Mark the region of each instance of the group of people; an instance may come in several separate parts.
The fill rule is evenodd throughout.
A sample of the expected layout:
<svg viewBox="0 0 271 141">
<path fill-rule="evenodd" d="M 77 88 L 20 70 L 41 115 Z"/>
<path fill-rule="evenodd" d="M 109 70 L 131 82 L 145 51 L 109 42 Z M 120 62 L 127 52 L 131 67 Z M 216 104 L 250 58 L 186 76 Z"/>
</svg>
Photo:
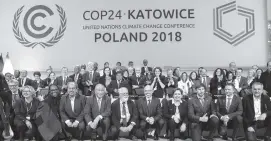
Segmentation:
<svg viewBox="0 0 271 141">
<path fill-rule="evenodd" d="M 265 138 L 266 141 L 271 140 L 271 102 L 269 97 L 271 96 L 271 62 L 267 62 L 267 69 L 264 73 L 256 64 L 249 69 L 247 77 L 242 76 L 243 71 L 242 68 L 237 68 L 235 63 L 231 62 L 228 69 L 217 68 L 212 78 L 207 75 L 207 70 L 201 66 L 198 71 L 192 71 L 189 76 L 186 72 L 182 72 L 179 67 L 167 70 L 167 76 L 163 76 L 161 67 L 148 67 L 148 60 L 143 60 L 144 67 L 133 67 L 133 62 L 129 61 L 128 68 L 122 67 L 119 61 L 115 68 L 111 69 L 106 61 L 104 65 L 104 69 L 98 71 L 96 63 L 90 62 L 87 65 L 75 66 L 73 74 L 69 76 L 67 67 L 63 67 L 61 71 L 61 76 L 56 77 L 56 75 L 51 69 L 47 70 L 49 76 L 42 81 L 40 72 L 34 72 L 34 80 L 29 79 L 25 70 L 19 71 L 15 71 L 14 76 L 8 73 L 1 79 L 0 90 L 0 112 L 8 116 L 1 116 L 0 129 L 5 135 L 10 128 L 6 129 L 5 123 L 9 123 L 11 128 L 14 132 L 14 137 L 22 141 L 25 137 L 30 138 L 35 137 L 36 140 L 49 140 L 54 141 L 64 138 L 67 140 L 74 138 L 82 139 L 87 136 L 94 140 L 97 138 L 98 130 L 100 126 L 102 132 L 100 136 L 102 140 L 108 140 L 109 137 L 114 140 L 118 140 L 120 132 L 128 133 L 130 139 L 135 140 L 139 138 L 145 140 L 151 134 L 155 140 L 159 140 L 160 130 L 166 126 L 167 136 L 171 140 L 175 140 L 175 128 L 180 132 L 181 137 L 185 137 L 187 130 L 191 131 L 191 137 L 193 141 L 198 141 L 205 140 L 212 141 L 217 130 L 221 138 L 228 139 L 227 131 L 229 127 L 233 129 L 231 137 L 233 141 L 237 141 L 237 134 L 240 128 L 244 128 L 246 140 L 251 141 L 257 140 L 256 134 L 256 130 L 260 128 L 266 127 Z M 202 130 L 208 130 L 209 134 L 207 138 L 202 137 Z M 40 91 L 48 88 L 48 94 L 42 96 Z"/>
</svg>

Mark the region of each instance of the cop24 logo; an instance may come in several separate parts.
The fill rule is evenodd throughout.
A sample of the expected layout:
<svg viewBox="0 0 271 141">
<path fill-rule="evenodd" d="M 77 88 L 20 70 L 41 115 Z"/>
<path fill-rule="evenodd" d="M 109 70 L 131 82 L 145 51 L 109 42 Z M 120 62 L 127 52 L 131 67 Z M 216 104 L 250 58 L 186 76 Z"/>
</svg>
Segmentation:
<svg viewBox="0 0 271 141">
<path fill-rule="evenodd" d="M 13 25 L 13 31 L 15 36 L 19 43 L 20 43 L 26 47 L 30 47 L 34 48 L 35 46 L 40 45 L 44 48 L 47 47 L 51 47 L 55 44 L 60 41 L 60 40 L 63 36 L 66 29 L 66 26 L 67 20 L 65 12 L 61 6 L 56 5 L 57 10 L 60 17 L 60 25 L 58 31 L 50 38 L 46 41 L 41 40 L 44 39 L 50 35 L 51 35 L 54 28 L 52 27 L 48 27 L 44 25 L 40 26 L 35 25 L 35 20 L 39 17 L 44 18 L 48 15 L 52 16 L 55 14 L 54 13 L 51 9 L 46 6 L 42 5 L 36 5 L 28 10 L 24 16 L 23 21 L 23 27 L 26 33 L 36 41 L 32 42 L 24 36 L 21 31 L 19 26 L 20 22 L 20 17 L 24 8 L 24 6 L 18 9 L 14 16 Z M 41 12 L 42 11 L 48 12 L 47 13 L 47 15 Z M 47 28 L 46 32 L 44 30 Z M 39 33 L 39 32 L 43 32 L 44 33 Z M 39 11 L 37 12 L 34 11 Z"/>
<path fill-rule="evenodd" d="M 213 18 L 214 22 L 213 27 L 214 31 L 214 35 L 225 41 L 234 46 L 236 46 L 243 42 L 254 35 L 255 33 L 255 21 L 254 10 L 240 6 L 237 6 L 235 1 L 228 3 L 220 6 L 214 9 L 213 12 Z M 237 14 L 245 18 L 245 26 L 244 30 L 239 31 L 238 34 L 234 35 L 231 34 L 223 28 L 223 20 L 222 20 L 224 15 L 231 12 L 235 12 L 233 11 L 237 11 Z"/>
</svg>

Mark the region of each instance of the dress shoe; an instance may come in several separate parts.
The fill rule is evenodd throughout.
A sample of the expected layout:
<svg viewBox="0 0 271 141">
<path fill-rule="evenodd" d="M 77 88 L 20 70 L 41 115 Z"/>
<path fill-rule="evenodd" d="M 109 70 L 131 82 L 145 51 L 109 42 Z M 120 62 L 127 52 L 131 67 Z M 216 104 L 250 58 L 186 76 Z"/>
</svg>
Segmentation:
<svg viewBox="0 0 271 141">
<path fill-rule="evenodd" d="M 159 140 L 158 134 L 155 134 L 154 136 L 154 140 Z"/>
<path fill-rule="evenodd" d="M 133 141 L 137 141 L 137 137 L 133 135 L 132 134 L 131 139 Z"/>
<path fill-rule="evenodd" d="M 232 138 L 232 141 L 240 141 L 236 138 Z"/>
<path fill-rule="evenodd" d="M 143 141 L 147 140 L 147 134 L 145 133 L 142 138 L 142 140 L 145 140 Z"/>
<path fill-rule="evenodd" d="M 225 134 L 225 136 L 222 136 L 223 141 L 224 140 L 228 140 L 228 138 Z"/>
<path fill-rule="evenodd" d="M 271 141 L 271 138 L 269 136 L 265 136 L 264 139 L 264 141 Z"/>
</svg>

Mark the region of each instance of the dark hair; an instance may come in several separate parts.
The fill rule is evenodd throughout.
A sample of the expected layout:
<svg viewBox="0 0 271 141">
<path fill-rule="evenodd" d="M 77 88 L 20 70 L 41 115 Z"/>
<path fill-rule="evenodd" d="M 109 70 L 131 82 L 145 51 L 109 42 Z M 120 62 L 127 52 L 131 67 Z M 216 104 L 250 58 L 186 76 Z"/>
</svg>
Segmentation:
<svg viewBox="0 0 271 141">
<path fill-rule="evenodd" d="M 202 83 L 198 84 L 194 87 L 197 89 L 202 88 L 203 87 L 206 91 L 206 86 Z"/>
<path fill-rule="evenodd" d="M 57 75 L 54 73 L 56 72 L 52 72 L 49 74 L 49 78 L 51 74 Z"/>
<path fill-rule="evenodd" d="M 264 71 L 260 68 L 259 68 L 256 70 L 256 74 L 259 69 L 262 73 Z"/>
<path fill-rule="evenodd" d="M 196 71 L 192 71 L 189 75 L 189 79 L 192 80 L 194 80 L 192 78 L 192 74 L 195 73 L 196 75 L 195 81 L 196 80 L 198 80 L 198 75 Z"/>
<path fill-rule="evenodd" d="M 222 68 L 218 68 L 214 71 L 213 76 L 213 77 L 217 78 L 216 72 L 219 70 L 221 71 L 221 75 L 222 75 L 224 80 L 225 76 L 224 72 Z"/>
<path fill-rule="evenodd" d="M 104 65 L 109 64 L 109 62 L 105 62 Z"/>
<path fill-rule="evenodd" d="M 106 76 L 105 71 L 105 69 L 109 69 L 110 72 L 112 70 L 108 67 L 104 67 L 103 72 L 103 76 L 105 77 Z M 111 73 L 109 73 L 110 78 L 111 77 Z"/>
<path fill-rule="evenodd" d="M 267 63 L 267 67 L 268 65 L 271 61 L 268 61 Z"/>
<path fill-rule="evenodd" d="M 179 88 L 175 88 L 173 91 L 173 96 L 176 91 L 180 91 L 181 93 L 182 94 L 183 94 L 183 90 Z"/>
<path fill-rule="evenodd" d="M 180 81 L 181 79 L 184 83 L 185 82 L 190 79 L 189 78 L 189 77 L 187 73 L 185 72 L 183 72 L 180 77 Z M 186 74 L 186 80 L 183 80 L 183 75 Z"/>
<path fill-rule="evenodd" d="M 161 73 L 160 72 L 160 77 L 162 75 L 162 71 L 161 67 L 155 67 L 153 72 L 154 72 L 155 75 L 155 70 L 158 69 L 159 69 Z"/>
<path fill-rule="evenodd" d="M 116 75 L 118 74 L 121 74 L 123 77 L 123 74 L 125 70 L 123 71 L 118 71 L 117 70 Z M 127 70 L 126 69 L 126 71 L 127 71 Z"/>
<path fill-rule="evenodd" d="M 40 78 L 41 74 L 39 71 L 35 71 L 33 74 L 33 76 L 38 75 Z"/>
<path fill-rule="evenodd" d="M 237 70 L 239 70 L 243 71 L 243 69 L 241 68 L 237 68 Z"/>
<path fill-rule="evenodd" d="M 86 66 L 87 65 L 83 64 L 79 67 L 82 69 L 86 70 Z"/>
<path fill-rule="evenodd" d="M 199 67 L 198 70 L 198 74 L 200 74 L 200 70 L 204 69 L 204 67 Z"/>
<path fill-rule="evenodd" d="M 61 72 L 63 69 L 67 69 L 68 72 L 68 68 L 66 67 L 62 67 Z"/>
<path fill-rule="evenodd" d="M 234 90 L 235 88 L 235 87 L 232 83 L 228 83 L 224 86 L 226 87 L 227 86 L 231 86 Z"/>
<path fill-rule="evenodd" d="M 173 76 L 180 77 L 178 76 L 177 75 L 176 73 L 177 69 L 181 69 L 179 68 L 181 67 L 176 67 L 173 71 Z"/>
<path fill-rule="evenodd" d="M 119 64 L 121 67 L 121 62 L 118 62 L 115 64 Z"/>
<path fill-rule="evenodd" d="M 229 70 L 226 74 L 226 79 L 228 80 L 229 75 L 230 75 L 231 73 L 234 78 L 234 73 L 230 71 Z"/>
</svg>

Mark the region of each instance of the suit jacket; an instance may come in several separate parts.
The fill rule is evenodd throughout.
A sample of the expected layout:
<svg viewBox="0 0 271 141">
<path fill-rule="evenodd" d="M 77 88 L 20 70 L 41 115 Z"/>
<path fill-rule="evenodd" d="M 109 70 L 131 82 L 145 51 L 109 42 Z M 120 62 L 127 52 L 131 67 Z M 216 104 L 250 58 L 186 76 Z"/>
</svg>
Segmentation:
<svg viewBox="0 0 271 141">
<path fill-rule="evenodd" d="M 239 96 L 235 95 L 233 95 L 233 96 L 229 110 L 230 111 L 227 111 L 226 106 L 226 97 L 224 94 L 223 96 L 218 98 L 216 106 L 217 106 L 217 108 L 216 115 L 217 115 L 219 119 L 223 116 L 226 115 L 231 119 L 237 116 L 241 116 L 243 112 L 243 108 L 241 98 Z"/>
<path fill-rule="evenodd" d="M 122 103 L 120 103 L 120 99 L 118 99 L 114 101 L 111 106 L 112 116 L 111 115 L 112 119 L 113 125 L 117 127 L 118 130 L 120 127 L 121 113 L 120 109 L 122 105 Z M 127 122 L 132 122 L 137 123 L 138 113 L 136 106 L 134 102 L 130 100 L 128 100 L 127 103 L 130 115 L 130 120 Z"/>
<path fill-rule="evenodd" d="M 200 78 L 199 79 L 201 83 L 205 85 L 207 93 L 208 92 L 210 91 L 210 84 L 211 78 L 207 76 L 206 77 L 206 84 L 203 83 L 203 78 L 202 77 Z"/>
<path fill-rule="evenodd" d="M 248 95 L 246 96 L 242 99 L 243 105 L 243 112 L 244 124 L 248 127 L 253 125 L 256 123 L 254 122 L 255 116 L 254 106 L 253 93 L 252 95 Z M 266 113 L 268 118 L 269 117 L 271 116 L 271 104 L 269 96 L 262 94 L 261 97 L 261 113 Z"/>
<path fill-rule="evenodd" d="M 84 109 L 85 116 L 84 117 L 85 120 L 88 124 L 91 120 L 92 121 L 99 115 L 100 115 L 104 118 L 106 117 L 110 117 L 111 113 L 111 100 L 109 96 L 105 95 L 102 98 L 100 110 L 99 109 L 97 98 L 95 94 L 88 98 L 86 104 L 86 105 Z"/>
<path fill-rule="evenodd" d="M 36 91 L 38 87 L 45 88 L 46 84 L 46 82 L 42 80 L 40 80 L 39 85 L 36 80 L 33 80 L 31 84 L 32 88 L 33 87 Z"/>
<path fill-rule="evenodd" d="M 204 102 L 204 103 L 203 107 L 200 101 L 197 96 L 197 95 L 188 100 L 188 118 L 191 122 L 195 123 L 199 123 L 200 122 L 199 119 L 201 117 L 205 114 L 207 113 L 207 116 L 210 116 L 212 114 L 216 115 L 216 114 L 213 102 L 212 103 L 212 98 L 209 96 L 205 95 Z"/>
<path fill-rule="evenodd" d="M 83 86 L 81 82 L 82 82 L 82 74 L 79 73 L 79 75 L 76 83 L 77 83 L 79 89 L 83 91 Z M 75 82 L 75 74 L 73 74 L 69 76 L 70 80 L 73 82 Z"/>
<path fill-rule="evenodd" d="M 145 75 L 145 67 L 142 67 L 141 70 L 141 74 L 144 75 Z M 152 68 L 150 67 L 148 67 L 149 72 L 152 72 Z"/>
<path fill-rule="evenodd" d="M 36 118 L 35 115 L 37 110 L 40 103 L 39 99 L 33 98 L 32 105 L 28 112 L 27 111 L 26 103 L 24 98 L 21 98 L 16 101 L 14 106 L 15 118 L 14 120 L 23 121 L 25 121 L 27 116 L 30 116 L 30 120 L 32 120 L 32 121 Z"/>
<path fill-rule="evenodd" d="M 246 78 L 242 76 L 241 77 L 239 84 L 239 88 L 243 88 L 241 89 L 246 88 L 248 87 L 247 78 Z M 237 79 L 237 78 L 236 77 L 236 79 Z"/>
<path fill-rule="evenodd" d="M 74 119 L 80 122 L 84 121 L 83 120 L 84 114 L 84 108 L 86 104 L 86 97 L 83 95 L 79 95 L 78 93 L 75 97 L 74 106 L 74 113 L 72 110 L 71 104 L 71 100 L 69 98 L 69 94 L 68 94 L 61 96 L 60 105 L 60 110 L 61 121 L 64 122 L 67 120 Z"/>
<path fill-rule="evenodd" d="M 63 76 L 61 76 L 57 77 L 54 81 L 54 83 L 59 87 L 57 88 L 61 89 L 63 85 L 67 85 L 68 82 L 72 82 L 72 79 L 67 76 L 67 78 L 65 82 L 64 83 Z"/>
<path fill-rule="evenodd" d="M 32 80 L 28 78 L 26 78 L 24 86 L 25 85 L 26 87 L 26 85 L 31 86 L 32 82 Z M 19 87 L 22 87 L 22 79 L 20 78 L 18 79 L 19 83 Z"/>
<path fill-rule="evenodd" d="M 88 91 L 89 87 L 89 85 L 88 87 L 86 83 L 89 79 L 90 80 L 90 72 L 88 71 L 84 73 L 82 77 L 82 82 L 81 82 L 84 87 L 84 94 L 86 95 Z M 100 75 L 98 72 L 94 71 L 93 72 L 92 80 L 91 82 L 94 84 L 90 86 L 92 91 L 93 89 L 94 91 L 94 89 L 96 85 L 97 84 L 99 83 Z"/>
<path fill-rule="evenodd" d="M 147 117 L 153 117 L 155 121 L 158 121 L 161 117 L 162 119 L 162 111 L 160 101 L 158 98 L 152 97 L 152 99 L 150 104 L 148 107 L 146 97 L 139 99 L 138 102 L 138 107 L 139 115 L 141 120 L 146 120 Z"/>
<path fill-rule="evenodd" d="M 100 76 L 99 83 L 105 85 L 103 86 L 107 87 L 106 84 L 106 80 L 105 76 L 102 76 L 101 78 Z M 112 82 L 113 78 L 111 75 L 111 80 Z M 109 82 L 108 86 L 110 84 Z"/>
<path fill-rule="evenodd" d="M 137 77 L 138 76 L 134 75 L 130 77 L 131 85 L 137 85 L 141 88 L 145 87 L 144 86 L 144 85 L 145 84 L 141 83 L 145 78 L 145 76 L 143 75 L 139 75 L 141 76 L 137 78 Z"/>
<path fill-rule="evenodd" d="M 172 103 L 173 100 L 168 101 L 166 100 L 164 105 L 163 108 L 163 113 L 164 117 L 169 118 L 167 119 L 171 119 L 172 116 L 175 115 L 176 109 L 176 105 L 175 107 L 174 103 Z M 187 101 L 183 100 L 182 99 L 182 103 L 180 103 L 180 105 L 178 107 L 181 119 L 181 120 L 183 123 L 187 123 L 188 122 L 188 118 L 187 114 L 188 110 L 188 105 Z"/>
<path fill-rule="evenodd" d="M 271 72 L 270 72 L 267 70 L 261 74 L 260 78 L 260 82 L 264 85 L 264 89 L 267 91 L 269 96 L 271 96 Z"/>
<path fill-rule="evenodd" d="M 108 93 L 113 95 L 114 96 L 119 96 L 119 94 L 114 92 L 114 89 L 118 89 L 122 87 L 126 87 L 128 90 L 129 94 L 131 94 L 131 88 L 128 82 L 129 81 L 124 81 L 122 80 L 120 84 L 119 83 L 119 87 L 117 81 L 118 80 L 112 80 L 106 89 L 108 92 Z"/>
</svg>

